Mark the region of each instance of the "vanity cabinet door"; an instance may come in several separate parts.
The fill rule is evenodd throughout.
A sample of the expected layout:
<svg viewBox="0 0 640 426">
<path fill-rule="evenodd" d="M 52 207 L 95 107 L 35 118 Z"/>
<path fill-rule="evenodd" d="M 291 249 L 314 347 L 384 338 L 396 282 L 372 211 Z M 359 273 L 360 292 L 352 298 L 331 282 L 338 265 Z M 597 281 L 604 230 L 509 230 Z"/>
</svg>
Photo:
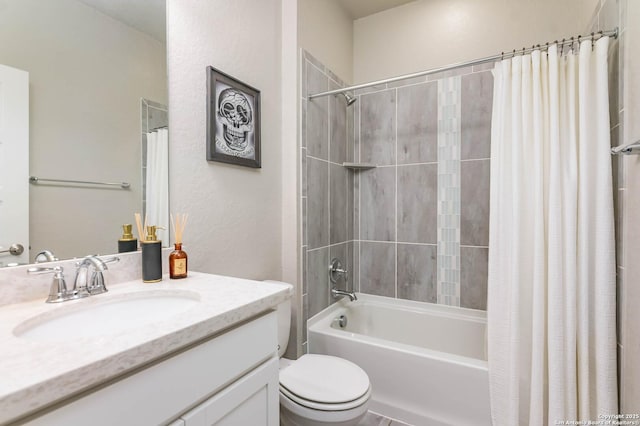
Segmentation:
<svg viewBox="0 0 640 426">
<path fill-rule="evenodd" d="M 236 426 L 240 425 L 263 426 L 279 426 L 279 376 L 278 359 L 274 358 L 265 363 L 181 417 L 185 422 L 185 426 Z"/>
</svg>

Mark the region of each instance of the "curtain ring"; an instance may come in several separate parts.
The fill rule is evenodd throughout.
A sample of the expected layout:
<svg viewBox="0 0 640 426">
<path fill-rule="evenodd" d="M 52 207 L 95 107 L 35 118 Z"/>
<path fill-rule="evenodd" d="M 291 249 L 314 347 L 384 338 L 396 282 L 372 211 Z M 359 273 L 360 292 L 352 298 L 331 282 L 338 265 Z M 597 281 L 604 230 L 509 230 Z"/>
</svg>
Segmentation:
<svg viewBox="0 0 640 426">
<path fill-rule="evenodd" d="M 594 49 L 595 37 L 595 32 L 592 32 L 591 35 L 591 44 L 592 50 Z"/>
<path fill-rule="evenodd" d="M 564 55 L 563 54 L 563 51 L 565 43 L 565 39 L 563 37 L 561 44 L 561 49 L 560 56 Z"/>
<path fill-rule="evenodd" d="M 501 60 L 504 60 L 504 52 L 505 51 L 501 52 Z"/>
<path fill-rule="evenodd" d="M 526 55 L 525 54 L 525 50 L 526 50 L 524 46 L 522 49 L 522 56 Z"/>
</svg>

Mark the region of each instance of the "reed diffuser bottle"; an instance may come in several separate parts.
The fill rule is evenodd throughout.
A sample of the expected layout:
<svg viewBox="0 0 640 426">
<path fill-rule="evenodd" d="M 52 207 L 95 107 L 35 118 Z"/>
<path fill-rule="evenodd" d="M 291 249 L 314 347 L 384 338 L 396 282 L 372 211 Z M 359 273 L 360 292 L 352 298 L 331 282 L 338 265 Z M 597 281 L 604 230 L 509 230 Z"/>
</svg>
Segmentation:
<svg viewBox="0 0 640 426">
<path fill-rule="evenodd" d="M 182 239 L 187 220 L 187 214 L 182 215 L 178 214 L 174 223 L 173 215 L 171 221 L 174 231 L 175 250 L 170 253 L 169 260 L 169 264 L 170 278 L 173 279 L 187 278 L 187 262 L 188 260 L 187 253 L 182 250 Z"/>
</svg>

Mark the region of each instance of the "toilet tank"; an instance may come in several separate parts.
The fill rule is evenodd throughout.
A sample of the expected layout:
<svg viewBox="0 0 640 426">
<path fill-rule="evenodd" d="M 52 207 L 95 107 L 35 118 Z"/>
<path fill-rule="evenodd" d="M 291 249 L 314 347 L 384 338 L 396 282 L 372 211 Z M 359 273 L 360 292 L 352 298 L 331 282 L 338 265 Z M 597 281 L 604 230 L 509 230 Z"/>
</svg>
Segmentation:
<svg viewBox="0 0 640 426">
<path fill-rule="evenodd" d="M 290 335 L 291 317 L 291 300 L 290 298 L 278 305 L 276 309 L 278 326 L 278 356 L 282 357 L 286 351 Z M 265 280 L 265 282 L 269 282 L 276 283 L 288 286 L 292 288 L 292 284 L 271 280 Z"/>
</svg>

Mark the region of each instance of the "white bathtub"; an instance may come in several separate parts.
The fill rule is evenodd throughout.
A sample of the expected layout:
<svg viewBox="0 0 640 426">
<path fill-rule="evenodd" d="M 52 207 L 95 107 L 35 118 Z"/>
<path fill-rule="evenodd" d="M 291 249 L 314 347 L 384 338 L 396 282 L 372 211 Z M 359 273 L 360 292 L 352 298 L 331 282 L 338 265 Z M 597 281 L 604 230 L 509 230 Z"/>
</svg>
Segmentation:
<svg viewBox="0 0 640 426">
<path fill-rule="evenodd" d="M 476 426 L 491 425 L 490 415 L 488 373 L 485 346 L 486 314 L 481 311 L 367 295 L 358 294 L 358 302 L 343 300 L 329 307 L 309 320 L 308 338 L 309 352 L 339 356 L 352 361 L 364 369 L 370 377 L 373 390 L 370 410 L 417 426 L 471 425 Z M 347 317 L 347 326 L 341 329 L 336 320 L 341 314 Z"/>
</svg>

